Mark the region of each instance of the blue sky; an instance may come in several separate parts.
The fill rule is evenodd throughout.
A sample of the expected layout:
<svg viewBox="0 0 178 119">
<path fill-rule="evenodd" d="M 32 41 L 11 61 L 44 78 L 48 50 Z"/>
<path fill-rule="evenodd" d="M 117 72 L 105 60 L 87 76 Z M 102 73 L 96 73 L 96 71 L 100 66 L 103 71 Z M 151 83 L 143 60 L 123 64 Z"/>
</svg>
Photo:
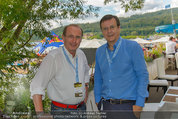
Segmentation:
<svg viewBox="0 0 178 119">
<path fill-rule="evenodd" d="M 165 5 L 170 4 L 172 9 L 173 8 L 178 7 L 178 0 L 145 0 L 144 7 L 140 10 L 132 11 L 128 11 L 130 12 L 125 13 L 124 9 L 120 7 L 120 3 L 118 2 L 116 3 L 112 2 L 106 5 L 104 5 L 104 0 L 88 0 L 87 4 L 88 5 L 92 5 L 101 8 L 99 12 L 99 17 L 96 17 L 98 18 L 92 16 L 88 18 L 84 19 L 67 20 L 62 21 L 62 24 L 65 25 L 72 23 L 90 23 L 95 22 L 100 20 L 102 16 L 104 16 L 106 14 L 110 14 L 117 15 L 119 17 L 128 17 L 135 14 L 143 14 L 149 12 L 153 12 L 165 9 Z M 59 27 L 59 23 L 53 22 L 52 20 L 51 24 L 55 27 L 52 28 Z"/>
</svg>

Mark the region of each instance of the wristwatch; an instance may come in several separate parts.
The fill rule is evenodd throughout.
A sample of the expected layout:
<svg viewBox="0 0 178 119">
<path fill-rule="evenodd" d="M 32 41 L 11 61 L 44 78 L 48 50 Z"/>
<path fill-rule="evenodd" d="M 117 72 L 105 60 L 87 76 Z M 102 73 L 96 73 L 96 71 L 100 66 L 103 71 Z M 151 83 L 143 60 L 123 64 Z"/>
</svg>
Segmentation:
<svg viewBox="0 0 178 119">
<path fill-rule="evenodd" d="M 86 85 L 84 86 L 89 88 L 89 84 L 84 84 Z"/>
</svg>

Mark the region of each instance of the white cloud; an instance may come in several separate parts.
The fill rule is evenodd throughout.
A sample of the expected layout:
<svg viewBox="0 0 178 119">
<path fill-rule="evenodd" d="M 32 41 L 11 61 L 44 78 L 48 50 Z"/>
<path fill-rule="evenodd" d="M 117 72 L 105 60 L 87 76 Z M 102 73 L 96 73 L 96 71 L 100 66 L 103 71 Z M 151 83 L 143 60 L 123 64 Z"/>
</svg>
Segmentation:
<svg viewBox="0 0 178 119">
<path fill-rule="evenodd" d="M 178 0 L 145 0 L 144 6 L 141 10 L 131 11 L 125 13 L 125 11 L 123 7 L 122 9 L 119 2 L 116 3 L 112 2 L 108 3 L 110 4 L 104 5 L 104 0 L 84 0 L 89 2 L 86 3 L 86 5 L 92 5 L 97 7 L 101 7 L 101 10 L 98 12 L 99 16 L 98 18 L 94 17 L 95 16 L 88 17 L 84 19 L 67 20 L 63 20 L 62 23 L 64 25 L 71 23 L 90 23 L 98 21 L 102 18 L 101 17 L 107 14 L 113 14 L 118 16 L 119 17 L 128 17 L 135 14 L 141 14 L 149 12 L 153 12 L 164 9 L 165 5 L 170 4 L 172 8 L 177 7 L 178 7 Z M 54 27 L 57 27 L 61 24 L 52 22 L 52 23 Z"/>
<path fill-rule="evenodd" d="M 161 2 L 158 0 L 157 1 L 153 0 L 146 0 L 144 4 L 144 7 L 141 9 L 135 10 L 137 11 L 128 11 L 126 14 L 124 9 L 120 9 L 120 13 L 117 13 L 117 16 L 122 17 L 128 17 L 135 14 L 143 14 L 144 13 L 157 11 L 162 9 L 162 7 L 163 7 Z"/>
<path fill-rule="evenodd" d="M 155 10 L 162 8 L 162 2 L 153 0 L 146 0 L 143 8 L 142 11 L 146 12 L 154 9 Z"/>
<path fill-rule="evenodd" d="M 93 17 L 95 18 L 92 17 L 90 17 L 85 19 L 81 19 L 67 20 L 62 20 L 61 23 L 63 24 L 60 24 L 60 21 L 57 22 L 53 20 L 50 21 L 50 24 L 53 26 L 50 28 L 47 29 L 53 29 L 58 27 L 67 25 L 72 23 L 76 23 L 74 24 L 79 23 L 91 23 L 96 22 L 100 19 Z"/>
<path fill-rule="evenodd" d="M 121 9 L 119 5 L 114 7 L 113 6 L 113 10 L 117 11 L 121 11 L 119 10 Z"/>
<path fill-rule="evenodd" d="M 172 0 L 171 2 L 171 6 L 172 8 L 177 7 L 178 7 L 178 0 Z"/>
<path fill-rule="evenodd" d="M 112 9 L 107 9 L 107 8 L 103 10 L 106 12 L 110 12 L 111 10 Z"/>
<path fill-rule="evenodd" d="M 103 7 L 104 5 L 104 0 L 88 0 L 87 5 L 91 5 L 99 7 Z"/>
</svg>

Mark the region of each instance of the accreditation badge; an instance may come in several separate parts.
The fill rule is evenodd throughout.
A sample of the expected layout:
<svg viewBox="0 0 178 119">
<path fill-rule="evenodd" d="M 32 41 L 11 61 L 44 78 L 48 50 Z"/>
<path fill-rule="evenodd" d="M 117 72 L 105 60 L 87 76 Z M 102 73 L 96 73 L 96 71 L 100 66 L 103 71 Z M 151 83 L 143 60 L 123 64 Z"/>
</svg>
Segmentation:
<svg viewBox="0 0 178 119">
<path fill-rule="evenodd" d="M 74 84 L 75 97 L 83 97 L 82 84 L 83 83 L 74 83 Z"/>
</svg>

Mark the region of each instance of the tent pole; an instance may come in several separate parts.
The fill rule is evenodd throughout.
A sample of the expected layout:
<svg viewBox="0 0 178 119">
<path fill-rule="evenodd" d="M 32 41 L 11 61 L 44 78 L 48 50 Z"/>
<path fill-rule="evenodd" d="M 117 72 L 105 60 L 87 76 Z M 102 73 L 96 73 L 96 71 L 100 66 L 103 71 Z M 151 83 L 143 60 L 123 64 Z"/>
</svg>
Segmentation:
<svg viewBox="0 0 178 119">
<path fill-rule="evenodd" d="M 176 37 L 176 32 L 175 28 L 174 24 L 175 26 L 175 21 L 173 16 L 172 7 L 171 10 L 172 22 L 174 35 L 175 39 Z"/>
</svg>

